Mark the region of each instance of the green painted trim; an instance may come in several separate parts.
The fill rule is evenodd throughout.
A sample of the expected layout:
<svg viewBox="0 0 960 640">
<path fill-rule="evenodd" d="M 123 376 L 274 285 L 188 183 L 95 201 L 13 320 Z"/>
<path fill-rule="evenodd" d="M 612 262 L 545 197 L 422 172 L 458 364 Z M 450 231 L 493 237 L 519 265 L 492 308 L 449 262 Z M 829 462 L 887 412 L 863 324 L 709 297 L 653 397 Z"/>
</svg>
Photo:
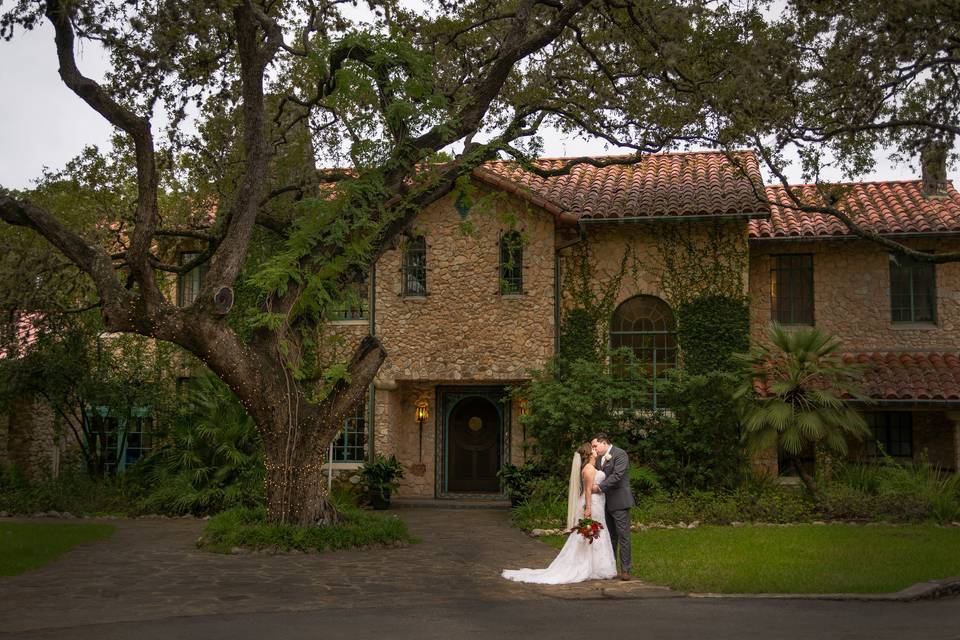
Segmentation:
<svg viewBox="0 0 960 640">
<path fill-rule="evenodd" d="M 435 483 L 435 498 L 461 498 L 465 496 L 486 497 L 501 497 L 505 495 L 501 486 L 500 493 L 467 494 L 450 493 L 448 489 L 449 467 L 449 456 L 445 454 L 449 438 L 449 419 L 452 411 L 460 401 L 474 397 L 484 398 L 494 405 L 500 420 L 500 468 L 509 461 L 511 434 L 510 397 L 507 385 L 444 386 L 438 385 L 435 387 L 436 401 L 436 418 L 438 422 L 435 426 L 443 438 L 435 438 L 435 455 L 442 464 L 436 464 Z"/>
</svg>

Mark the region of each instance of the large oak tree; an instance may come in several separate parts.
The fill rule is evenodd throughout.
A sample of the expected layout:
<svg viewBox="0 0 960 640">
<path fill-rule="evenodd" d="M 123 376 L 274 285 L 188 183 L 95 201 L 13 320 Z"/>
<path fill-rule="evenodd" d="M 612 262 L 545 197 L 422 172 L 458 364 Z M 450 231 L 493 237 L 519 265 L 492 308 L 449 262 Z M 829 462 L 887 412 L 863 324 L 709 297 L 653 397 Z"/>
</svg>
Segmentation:
<svg viewBox="0 0 960 640">
<path fill-rule="evenodd" d="M 259 427 L 266 447 L 269 518 L 303 524 L 335 520 L 320 473 L 324 453 L 388 355 L 376 337 L 364 338 L 344 368 L 324 369 L 318 364 L 316 340 L 326 309 L 397 241 L 420 210 L 464 183 L 457 180 L 497 153 L 514 154 L 523 163 L 536 154 L 544 125 L 599 137 L 636 151 L 632 157 L 573 160 L 598 164 L 627 162 L 676 142 L 695 139 L 705 117 L 697 95 L 677 91 L 670 66 L 679 49 L 701 59 L 704 73 L 723 64 L 752 10 L 741 13 L 705 2 L 551 0 L 441 1 L 411 11 L 392 1 L 370 2 L 363 17 L 343 1 L 201 0 L 16 0 L 0 18 L 1 33 L 8 39 L 45 21 L 52 25 L 62 83 L 113 125 L 119 135 L 112 155 L 91 154 L 110 169 L 113 189 L 98 188 L 96 171 L 89 184 L 108 194 L 79 222 L 70 217 L 70 203 L 26 193 L 0 192 L 0 221 L 40 234 L 57 252 L 44 268 L 67 265 L 84 276 L 108 331 L 135 333 L 174 343 L 196 355 L 237 394 Z M 196 301 L 180 308 L 169 297 L 169 275 L 186 273 L 204 263 L 209 269 Z M 113 69 L 102 82 L 87 76 L 77 64 L 76 52 L 82 41 L 95 42 L 109 54 Z M 200 251 L 183 265 L 169 258 L 171 242 L 198 243 Z M 61 184 L 76 184 L 76 177 L 56 176 Z M 315 163 L 340 168 L 315 171 Z M 161 127 L 154 114 L 166 114 Z"/>
</svg>

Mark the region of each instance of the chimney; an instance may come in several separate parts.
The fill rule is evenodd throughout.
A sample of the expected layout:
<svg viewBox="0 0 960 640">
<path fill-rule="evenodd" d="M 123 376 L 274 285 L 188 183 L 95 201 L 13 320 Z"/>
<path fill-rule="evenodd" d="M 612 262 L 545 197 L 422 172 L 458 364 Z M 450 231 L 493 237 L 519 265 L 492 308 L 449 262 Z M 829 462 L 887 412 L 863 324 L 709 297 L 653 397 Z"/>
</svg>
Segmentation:
<svg viewBox="0 0 960 640">
<path fill-rule="evenodd" d="M 944 141 L 938 140 L 930 140 L 922 147 L 920 160 L 922 171 L 922 193 L 929 198 L 942 198 L 947 196 L 946 160 L 952 145 Z"/>
</svg>

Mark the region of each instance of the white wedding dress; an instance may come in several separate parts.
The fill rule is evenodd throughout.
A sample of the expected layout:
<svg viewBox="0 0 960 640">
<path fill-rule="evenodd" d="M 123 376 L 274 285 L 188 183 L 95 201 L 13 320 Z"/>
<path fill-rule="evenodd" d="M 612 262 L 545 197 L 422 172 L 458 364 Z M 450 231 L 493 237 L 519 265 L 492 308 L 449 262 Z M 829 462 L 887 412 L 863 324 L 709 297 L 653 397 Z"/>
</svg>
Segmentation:
<svg viewBox="0 0 960 640">
<path fill-rule="evenodd" d="M 609 532 L 606 527 L 605 518 L 605 496 L 601 493 L 593 493 L 591 504 L 591 517 L 605 526 L 600 531 L 599 537 L 591 543 L 579 533 L 571 533 L 558 555 L 546 569 L 533 569 L 503 570 L 502 577 L 515 581 L 543 584 L 564 584 L 596 579 L 609 579 L 616 576 L 617 570 Z M 582 494 L 577 501 L 576 521 L 583 517 L 584 502 Z M 595 481 L 598 485 L 605 477 L 603 471 L 597 470 Z"/>
</svg>

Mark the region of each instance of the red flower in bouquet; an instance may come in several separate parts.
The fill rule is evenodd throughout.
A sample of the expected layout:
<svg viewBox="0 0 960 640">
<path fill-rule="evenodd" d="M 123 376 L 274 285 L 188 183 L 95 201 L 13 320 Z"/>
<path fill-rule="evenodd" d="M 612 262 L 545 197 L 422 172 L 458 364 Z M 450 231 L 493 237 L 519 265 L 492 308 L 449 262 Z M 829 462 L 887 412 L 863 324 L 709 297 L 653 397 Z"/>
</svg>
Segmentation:
<svg viewBox="0 0 960 640">
<path fill-rule="evenodd" d="M 590 518 L 583 518 L 578 521 L 577 525 L 570 529 L 568 533 L 578 533 L 589 541 L 589 545 L 600 536 L 600 530 L 604 528 L 602 524 Z"/>
</svg>

